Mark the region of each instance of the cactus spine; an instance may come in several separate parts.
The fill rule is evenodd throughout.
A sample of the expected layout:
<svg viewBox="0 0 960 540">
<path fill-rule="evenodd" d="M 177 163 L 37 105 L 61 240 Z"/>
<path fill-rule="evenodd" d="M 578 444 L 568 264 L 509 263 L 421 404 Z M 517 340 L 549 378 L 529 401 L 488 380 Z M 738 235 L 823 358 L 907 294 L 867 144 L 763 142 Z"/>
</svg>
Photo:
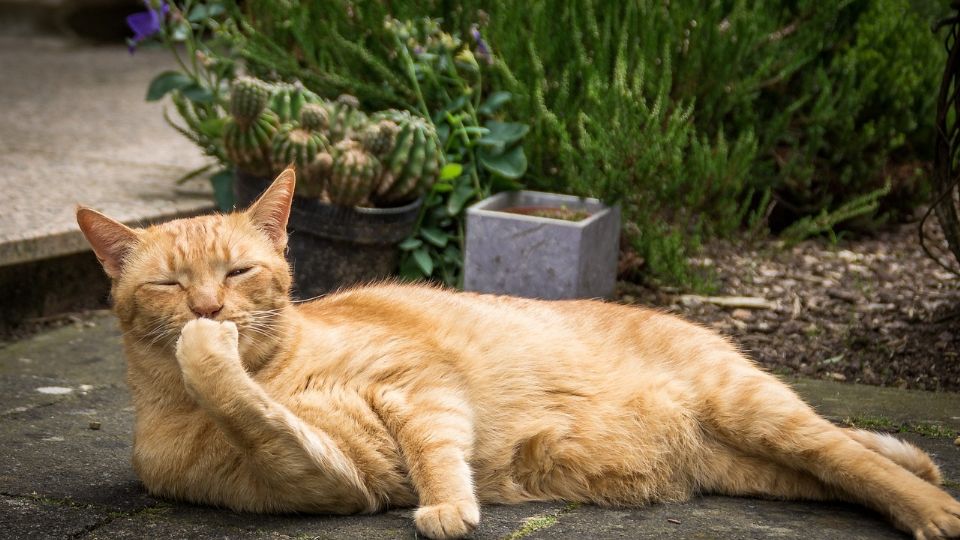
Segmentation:
<svg viewBox="0 0 960 540">
<path fill-rule="evenodd" d="M 327 196 L 331 203 L 344 206 L 361 206 L 368 203 L 368 197 L 374 189 L 379 178 L 381 170 L 380 162 L 376 157 L 365 151 L 358 142 L 347 139 L 339 143 L 334 147 L 333 160 L 329 180 L 326 187 Z"/>
<path fill-rule="evenodd" d="M 224 149 L 227 157 L 238 169 L 254 174 L 270 174 L 271 152 L 271 142 L 279 127 L 279 121 L 276 114 L 266 108 L 268 97 L 268 91 L 261 82 L 255 79 L 241 78 L 235 82 L 231 93 L 230 107 L 233 117 L 228 119 L 224 127 Z"/>
</svg>

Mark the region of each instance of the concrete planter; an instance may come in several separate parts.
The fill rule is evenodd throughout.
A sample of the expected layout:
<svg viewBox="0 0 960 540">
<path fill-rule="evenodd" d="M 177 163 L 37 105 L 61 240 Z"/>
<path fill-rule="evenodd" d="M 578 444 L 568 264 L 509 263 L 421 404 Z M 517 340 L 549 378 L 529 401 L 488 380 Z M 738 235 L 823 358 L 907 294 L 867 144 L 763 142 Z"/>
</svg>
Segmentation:
<svg viewBox="0 0 960 540">
<path fill-rule="evenodd" d="M 468 208 L 464 290 L 544 299 L 609 298 L 614 292 L 619 245 L 620 211 L 619 206 L 609 207 L 594 199 L 529 191 L 499 193 Z M 580 221 L 571 221 L 505 212 L 506 209 L 529 207 L 562 208 L 574 211 L 586 211 L 591 215 Z"/>
</svg>

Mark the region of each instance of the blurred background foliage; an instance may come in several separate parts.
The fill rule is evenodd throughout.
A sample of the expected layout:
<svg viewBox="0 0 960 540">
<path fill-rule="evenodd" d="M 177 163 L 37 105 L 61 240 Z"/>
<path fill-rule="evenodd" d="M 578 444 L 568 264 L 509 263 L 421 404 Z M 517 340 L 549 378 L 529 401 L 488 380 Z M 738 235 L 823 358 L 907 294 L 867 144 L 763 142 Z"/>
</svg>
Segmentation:
<svg viewBox="0 0 960 540">
<path fill-rule="evenodd" d="M 644 0 L 621 2 L 582 0 L 402 1 L 382 2 L 250 0 L 234 11 L 233 45 L 251 73 L 266 78 L 298 80 L 325 97 L 355 94 L 365 107 L 418 109 L 418 95 L 399 61 L 393 36 L 383 27 L 386 18 L 438 17 L 447 31 L 480 36 L 495 59 L 482 83 L 484 93 L 509 92 L 508 116 L 531 126 L 522 143 L 530 164 L 521 182 L 529 188 L 595 196 L 624 207 L 626 239 L 645 262 L 640 278 L 696 288 L 704 283 L 688 262 L 705 238 L 773 232 L 793 241 L 843 228 L 866 231 L 888 221 L 908 219 L 927 198 L 936 92 L 946 57 L 940 39 L 930 28 L 949 8 L 947 0 L 840 0 L 832 3 L 813 0 Z M 430 111 L 442 110 L 449 100 L 439 93 L 422 95 Z"/>
</svg>

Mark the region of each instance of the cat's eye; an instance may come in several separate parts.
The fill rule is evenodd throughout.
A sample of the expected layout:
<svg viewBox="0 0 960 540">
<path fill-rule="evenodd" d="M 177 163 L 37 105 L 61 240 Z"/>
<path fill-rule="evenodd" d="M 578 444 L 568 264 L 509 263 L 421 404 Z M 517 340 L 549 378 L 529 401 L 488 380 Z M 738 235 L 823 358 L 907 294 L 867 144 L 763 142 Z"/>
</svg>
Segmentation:
<svg viewBox="0 0 960 540">
<path fill-rule="evenodd" d="M 173 286 L 178 286 L 181 284 L 175 280 L 163 280 L 159 281 L 150 282 L 151 285 L 162 286 L 166 287 Z"/>
<path fill-rule="evenodd" d="M 233 270 L 228 273 L 226 277 L 236 277 L 244 274 L 250 271 L 254 267 L 242 267 Z"/>
</svg>

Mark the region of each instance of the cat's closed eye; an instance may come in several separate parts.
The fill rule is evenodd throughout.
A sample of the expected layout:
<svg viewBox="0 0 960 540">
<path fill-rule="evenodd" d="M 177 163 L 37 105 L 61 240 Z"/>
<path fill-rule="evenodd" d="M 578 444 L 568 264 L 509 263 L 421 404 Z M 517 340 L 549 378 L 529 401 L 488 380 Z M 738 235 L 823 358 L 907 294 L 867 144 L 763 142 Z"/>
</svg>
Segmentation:
<svg viewBox="0 0 960 540">
<path fill-rule="evenodd" d="M 182 285 L 176 280 L 159 280 L 157 281 L 149 282 L 150 285 L 158 286 L 163 287 L 178 287 Z"/>
<path fill-rule="evenodd" d="M 247 273 L 254 268 L 251 265 L 246 267 L 242 267 L 234 269 L 227 273 L 227 277 L 237 277 Z"/>
</svg>

